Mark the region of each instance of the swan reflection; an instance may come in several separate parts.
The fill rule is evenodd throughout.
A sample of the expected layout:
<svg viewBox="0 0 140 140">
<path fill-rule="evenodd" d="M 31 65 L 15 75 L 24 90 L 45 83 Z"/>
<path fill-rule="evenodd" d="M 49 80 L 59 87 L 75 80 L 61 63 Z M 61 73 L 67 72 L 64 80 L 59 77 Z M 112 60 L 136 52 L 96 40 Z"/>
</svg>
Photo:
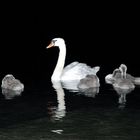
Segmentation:
<svg viewBox="0 0 140 140">
<path fill-rule="evenodd" d="M 126 99 L 126 95 L 130 93 L 135 89 L 133 88 L 125 89 L 117 88 L 119 87 L 114 87 L 115 90 L 119 96 L 118 100 L 119 106 L 120 108 L 124 108 L 127 100 Z"/>
<path fill-rule="evenodd" d="M 85 97 L 90 97 L 95 98 L 95 97 L 99 92 L 99 87 L 93 87 L 85 89 L 81 90 L 78 91 L 80 91 L 79 94 L 82 95 L 87 96 Z"/>
<path fill-rule="evenodd" d="M 70 91 L 71 92 L 75 92 L 79 94 L 77 95 L 83 95 L 89 97 L 93 97 L 94 99 L 95 95 L 97 95 L 99 92 L 99 83 L 98 86 L 93 86 L 92 81 L 90 81 L 85 78 L 79 81 L 80 80 L 77 80 L 69 81 L 65 83 L 62 83 L 63 88 L 64 88 Z"/>
<path fill-rule="evenodd" d="M 80 91 L 85 92 L 99 92 L 100 82 L 98 77 L 96 76 L 98 75 L 87 75 L 87 76 L 83 78 L 80 80 L 76 80 L 68 81 L 64 83 L 62 81 L 63 88 L 64 88 L 72 92 L 80 92 L 78 91 L 82 92 Z"/>
<path fill-rule="evenodd" d="M 63 88 L 69 90 L 71 92 L 78 92 L 80 90 L 78 88 L 79 80 L 70 80 L 72 81 L 63 82 L 62 85 Z"/>
<path fill-rule="evenodd" d="M 54 82 L 52 83 L 53 85 L 54 90 L 55 89 L 57 96 L 57 100 L 58 106 L 56 107 L 52 106 L 54 107 L 49 107 L 49 112 L 50 110 L 49 114 L 51 114 L 51 119 L 54 120 L 59 120 L 63 118 L 64 116 L 65 118 L 66 112 L 65 99 L 65 95 L 64 91 L 60 82 Z"/>
<path fill-rule="evenodd" d="M 11 99 L 12 99 L 17 96 L 20 96 L 23 91 L 23 89 L 21 90 L 13 90 L 2 88 L 2 94 L 4 95 L 5 99 L 8 99 L 6 100 Z"/>
</svg>

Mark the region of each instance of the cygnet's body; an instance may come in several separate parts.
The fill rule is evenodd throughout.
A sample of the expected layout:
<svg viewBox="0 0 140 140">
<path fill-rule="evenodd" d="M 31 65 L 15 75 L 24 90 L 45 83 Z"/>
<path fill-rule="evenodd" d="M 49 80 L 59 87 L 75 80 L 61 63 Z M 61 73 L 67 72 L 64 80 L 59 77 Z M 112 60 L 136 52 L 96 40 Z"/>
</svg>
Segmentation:
<svg viewBox="0 0 140 140">
<path fill-rule="evenodd" d="M 112 84 L 117 80 L 121 81 L 120 80 L 120 79 L 124 79 L 130 81 L 134 84 L 136 84 L 136 80 L 139 81 L 139 78 L 135 78 L 135 77 L 127 73 L 125 72 L 127 72 L 127 68 L 126 65 L 122 64 L 121 64 L 119 68 L 115 69 L 112 74 L 108 74 L 105 78 L 106 83 L 111 84 Z"/>
<path fill-rule="evenodd" d="M 115 69 L 113 72 L 113 74 L 109 74 L 105 77 L 105 81 L 109 84 L 113 84 L 116 80 L 121 78 L 122 77 L 121 72 L 119 69 Z M 129 74 L 126 74 L 126 79 L 131 80 L 131 82 L 135 83 L 135 81 L 136 81 L 134 77 Z"/>
<path fill-rule="evenodd" d="M 100 86 L 99 79 L 97 76 L 98 75 L 87 75 L 85 78 L 81 79 L 78 85 L 78 88 L 81 89 L 86 89 L 95 87 L 99 87 Z"/>
<path fill-rule="evenodd" d="M 123 78 L 118 78 L 118 80 L 117 78 L 113 84 L 114 87 L 124 89 L 134 89 L 135 87 L 135 86 L 131 80 Z"/>
<path fill-rule="evenodd" d="M 115 88 L 126 89 L 134 89 L 135 87 L 134 83 L 133 78 L 132 78 L 128 75 L 127 77 L 126 70 L 127 72 L 127 67 L 123 64 L 121 64 L 119 68 L 120 69 L 116 69 L 114 75 L 115 78 L 114 79 L 113 83 L 112 83 Z"/>
<path fill-rule="evenodd" d="M 13 75 L 9 74 L 7 75 L 3 78 L 1 87 L 5 89 L 13 90 L 17 91 L 15 90 L 23 90 L 24 88 L 24 86 L 19 80 L 15 79 L 15 77 Z"/>
<path fill-rule="evenodd" d="M 2 88 L 2 94 L 4 95 L 5 99 L 12 99 L 17 96 L 20 96 L 23 90 L 24 89 L 20 90 L 12 90 L 4 88 Z"/>
</svg>

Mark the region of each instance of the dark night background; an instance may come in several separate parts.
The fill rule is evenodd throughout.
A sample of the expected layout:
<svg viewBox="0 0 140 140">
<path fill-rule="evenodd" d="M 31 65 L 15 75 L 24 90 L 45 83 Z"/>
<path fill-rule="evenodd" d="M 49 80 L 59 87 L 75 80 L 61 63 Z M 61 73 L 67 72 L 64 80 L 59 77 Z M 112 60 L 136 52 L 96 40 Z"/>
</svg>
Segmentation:
<svg viewBox="0 0 140 140">
<path fill-rule="evenodd" d="M 118 67 L 121 63 L 125 63 L 128 67 L 128 72 L 135 76 L 140 76 L 139 69 L 139 41 L 139 18 L 137 9 L 134 5 L 120 4 L 117 5 L 113 4 L 111 6 L 107 4 L 105 5 L 102 3 L 97 5 L 88 3 L 87 5 L 84 3 L 79 3 L 79 4 L 66 2 L 65 5 L 58 5 L 58 3 L 53 2 L 46 4 L 29 4 L 5 5 L 1 13 L 1 42 L 0 46 L 1 70 L 1 78 L 6 74 L 10 73 L 16 76 L 20 79 L 25 82 L 29 81 L 40 81 L 45 77 L 50 78 L 57 60 L 58 52 L 57 48 L 47 50 L 46 47 L 54 37 L 61 37 L 65 39 L 67 47 L 67 56 L 65 65 L 75 61 L 86 63 L 91 66 L 95 66 L 97 65 L 101 66 L 99 75 L 102 79 L 106 74 L 111 73 L 114 68 Z"/>
<path fill-rule="evenodd" d="M 122 140 L 140 138 L 139 132 L 140 128 L 140 101 L 139 86 L 134 89 L 131 94 L 122 91 L 116 92 L 111 85 L 105 83 L 105 76 L 110 73 L 122 63 L 126 64 L 128 68 L 128 73 L 134 76 L 140 77 L 139 45 L 140 31 L 139 8 L 139 4 L 130 2 L 122 2 L 114 1 L 114 3 L 101 1 L 97 4 L 93 1 L 69 1 L 57 1 L 52 0 L 45 3 L 37 2 L 8 2 L 1 4 L 0 13 L 0 69 L 0 81 L 7 74 L 12 74 L 24 84 L 24 91 L 18 95 L 10 91 L 8 94 L 1 90 L 0 99 L 0 140 L 20 140 L 24 139 L 27 140 L 63 139 L 82 139 L 86 140 L 91 139 L 110 140 L 117 139 Z M 84 63 L 93 67 L 97 65 L 101 67 L 97 75 L 100 80 L 100 90 L 98 94 L 91 91 L 86 93 L 82 92 L 75 93 L 65 89 L 61 89 L 60 84 L 58 89 L 53 89 L 51 81 L 51 76 L 57 61 L 59 48 L 45 49 L 51 40 L 57 37 L 64 38 L 67 46 L 67 53 L 65 66 L 74 61 L 78 61 Z M 63 130 L 61 136 L 52 130 Z M 7 95 L 14 96 L 7 100 Z M 121 97 L 125 102 L 119 103 Z M 126 102 L 123 98 L 127 95 Z"/>
</svg>

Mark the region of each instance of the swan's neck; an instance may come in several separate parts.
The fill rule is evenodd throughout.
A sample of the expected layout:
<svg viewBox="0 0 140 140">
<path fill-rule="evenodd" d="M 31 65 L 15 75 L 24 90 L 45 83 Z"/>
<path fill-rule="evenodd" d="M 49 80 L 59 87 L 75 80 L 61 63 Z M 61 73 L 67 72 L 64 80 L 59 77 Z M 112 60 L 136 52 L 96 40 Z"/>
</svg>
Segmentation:
<svg viewBox="0 0 140 140">
<path fill-rule="evenodd" d="M 66 54 L 66 45 L 65 44 L 61 44 L 61 46 L 59 46 L 59 51 L 60 49 L 59 53 L 58 60 L 55 68 L 51 78 L 52 81 L 57 81 L 58 80 L 59 81 L 61 77 L 62 72 L 64 67 Z"/>
</svg>

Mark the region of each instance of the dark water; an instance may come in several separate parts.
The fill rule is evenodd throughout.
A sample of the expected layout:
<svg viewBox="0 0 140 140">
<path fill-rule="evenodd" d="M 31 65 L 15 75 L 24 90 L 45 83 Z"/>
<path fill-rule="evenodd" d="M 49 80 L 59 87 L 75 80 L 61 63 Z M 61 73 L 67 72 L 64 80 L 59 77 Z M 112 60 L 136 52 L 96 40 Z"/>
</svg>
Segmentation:
<svg viewBox="0 0 140 140">
<path fill-rule="evenodd" d="M 130 93 L 126 95 L 126 103 L 118 103 L 120 95 L 113 89 L 111 85 L 103 84 L 100 88 L 98 93 L 90 92 L 83 93 L 81 92 L 71 92 L 68 90 L 61 87 L 54 89 L 51 82 L 47 82 L 42 80 L 43 86 L 41 83 L 29 85 L 25 86 L 24 91 L 19 95 L 14 96 L 13 92 L 13 97 L 7 98 L 8 97 L 0 93 L 0 140 L 60 140 L 58 139 L 67 140 L 65 139 L 72 140 L 125 140 L 140 139 L 140 93 L 139 95 L 140 90 L 138 86 Z"/>
<path fill-rule="evenodd" d="M 59 2 L 49 1 L 53 3 L 42 4 L 36 3 L 22 5 L 23 3 L 18 5 L 13 3 L 6 3 L 1 15 L 1 38 L 0 57 L 1 59 L 0 82 L 6 74 L 12 74 L 25 84 L 25 89 L 21 94 L 12 92 L 8 93 L 0 93 L 0 140 L 131 140 L 140 139 L 140 88 L 136 87 L 131 93 L 121 92 L 119 94 L 109 85 L 105 84 L 103 79 L 98 93 L 95 94 L 95 90 L 89 91 L 85 93 L 77 92 L 72 92 L 59 86 L 55 90 L 52 86 L 50 78 L 58 57 L 58 49 L 46 50 L 46 47 L 54 37 L 61 37 L 65 39 L 68 51 L 66 61 L 66 65 L 74 61 L 82 62 L 92 66 L 101 66 L 101 72 L 99 72 L 99 77 L 110 73 L 123 62 L 128 66 L 128 73 L 138 77 L 140 69 L 138 60 L 139 52 L 139 32 L 140 32 L 138 16 L 139 16 L 136 5 L 134 7 L 131 1 L 130 6 L 115 3 L 113 6 L 101 4 L 95 6 L 84 1 L 83 6 L 81 0 L 79 4 L 73 3 L 64 5 Z M 126 103 L 120 97 L 126 97 Z"/>
</svg>

